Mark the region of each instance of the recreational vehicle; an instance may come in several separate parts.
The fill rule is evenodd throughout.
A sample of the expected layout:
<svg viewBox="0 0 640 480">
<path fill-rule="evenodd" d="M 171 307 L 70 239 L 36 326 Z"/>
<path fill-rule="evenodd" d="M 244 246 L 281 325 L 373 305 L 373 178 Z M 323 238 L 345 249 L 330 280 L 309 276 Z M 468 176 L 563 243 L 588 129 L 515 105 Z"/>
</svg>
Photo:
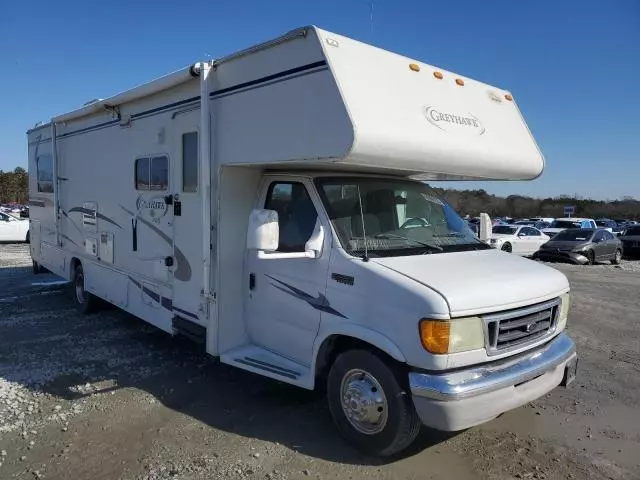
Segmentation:
<svg viewBox="0 0 640 480">
<path fill-rule="evenodd" d="M 378 455 L 389 455 L 408 447 L 423 425 L 453 432 L 485 422 L 573 380 L 577 363 L 574 344 L 565 331 L 569 306 L 569 283 L 563 274 L 547 266 L 493 249 L 474 236 L 450 206 L 436 196 L 427 183 L 442 180 L 528 180 L 540 176 L 545 162 L 510 92 L 314 27 L 306 27 L 215 61 L 205 61 L 111 97 L 90 102 L 28 132 L 31 253 L 36 271 L 43 267 L 71 281 L 77 306 L 88 314 L 104 300 L 164 330 L 202 343 L 207 353 L 232 366 L 307 389 L 325 386 L 331 413 L 339 432 L 355 446 Z"/>
</svg>

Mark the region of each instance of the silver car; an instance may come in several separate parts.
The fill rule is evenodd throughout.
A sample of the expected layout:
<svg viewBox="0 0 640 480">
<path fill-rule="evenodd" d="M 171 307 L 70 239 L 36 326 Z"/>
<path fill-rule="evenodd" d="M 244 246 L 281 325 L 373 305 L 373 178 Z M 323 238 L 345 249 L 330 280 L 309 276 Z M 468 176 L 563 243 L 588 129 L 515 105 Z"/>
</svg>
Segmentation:
<svg viewBox="0 0 640 480">
<path fill-rule="evenodd" d="M 622 242 L 606 229 L 586 229 L 570 228 L 557 233 L 550 241 L 546 243 L 534 254 L 533 258 L 548 261 L 566 261 L 578 264 L 593 264 L 597 262 L 609 261 L 613 264 L 620 264 L 622 257 L 623 249 Z"/>
</svg>

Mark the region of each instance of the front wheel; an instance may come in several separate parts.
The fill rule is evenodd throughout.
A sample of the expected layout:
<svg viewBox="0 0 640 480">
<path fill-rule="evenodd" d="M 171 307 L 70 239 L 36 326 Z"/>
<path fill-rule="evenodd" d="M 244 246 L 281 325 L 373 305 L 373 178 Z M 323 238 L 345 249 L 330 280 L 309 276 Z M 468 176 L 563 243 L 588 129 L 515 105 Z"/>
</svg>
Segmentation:
<svg viewBox="0 0 640 480">
<path fill-rule="evenodd" d="M 85 278 L 82 265 L 78 264 L 75 270 L 73 285 L 74 296 L 78 310 L 84 314 L 88 314 L 92 313 L 98 309 L 98 298 L 85 290 Z"/>
<path fill-rule="evenodd" d="M 611 261 L 612 264 L 614 265 L 618 265 L 621 263 L 622 257 L 622 251 L 619 249 L 617 249 L 614 255 L 614 257 Z"/>
<path fill-rule="evenodd" d="M 421 426 L 421 422 L 406 390 L 400 373 L 377 355 L 365 350 L 350 350 L 340 355 L 331 367 L 327 382 L 327 394 L 330 412 L 341 435 L 350 443 L 365 453 L 382 456 L 389 456 L 401 451 L 411 444 L 418 434 Z"/>
<path fill-rule="evenodd" d="M 507 252 L 507 253 L 511 253 L 512 251 L 512 245 L 509 243 L 505 243 L 501 248 L 501 250 Z"/>
<path fill-rule="evenodd" d="M 595 263 L 595 254 L 593 250 L 589 250 L 587 253 L 586 258 L 587 256 L 587 264 L 590 265 L 594 265 Z"/>
</svg>

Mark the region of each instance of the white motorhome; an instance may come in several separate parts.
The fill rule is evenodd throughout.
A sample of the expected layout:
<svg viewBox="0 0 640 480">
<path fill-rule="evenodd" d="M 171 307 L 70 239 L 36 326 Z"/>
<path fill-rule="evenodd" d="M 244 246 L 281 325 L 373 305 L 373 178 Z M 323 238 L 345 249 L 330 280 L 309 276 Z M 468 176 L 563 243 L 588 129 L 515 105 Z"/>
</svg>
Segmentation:
<svg viewBox="0 0 640 480">
<path fill-rule="evenodd" d="M 325 383 L 332 417 L 344 437 L 363 450 L 386 456 L 403 449 L 416 437 L 421 424 L 450 431 L 478 425 L 574 379 L 577 360 L 574 344 L 565 332 L 570 299 L 567 277 L 552 268 L 490 248 L 471 233 L 462 219 L 423 182 L 442 180 L 528 180 L 541 174 L 544 160 L 510 92 L 309 26 L 216 61 L 203 62 L 112 97 L 94 101 L 29 131 L 31 251 L 35 267 L 43 266 L 73 282 L 75 300 L 85 313 L 96 307 L 97 296 L 172 334 L 183 334 L 204 344 L 207 352 L 230 365 L 311 390 Z"/>
</svg>

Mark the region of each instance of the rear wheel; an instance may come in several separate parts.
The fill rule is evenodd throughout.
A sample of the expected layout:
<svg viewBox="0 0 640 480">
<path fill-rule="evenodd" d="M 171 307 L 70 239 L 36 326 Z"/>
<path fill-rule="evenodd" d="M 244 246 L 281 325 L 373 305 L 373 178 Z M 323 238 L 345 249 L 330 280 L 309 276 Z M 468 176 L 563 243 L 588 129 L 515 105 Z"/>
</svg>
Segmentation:
<svg viewBox="0 0 640 480">
<path fill-rule="evenodd" d="M 391 365 L 373 353 L 365 350 L 352 350 L 341 354 L 332 365 L 327 382 L 327 394 L 330 411 L 338 430 L 348 442 L 363 452 L 381 456 L 388 456 L 401 451 L 411 444 L 418 434 L 421 426 L 421 422 L 415 410 L 401 373 Z"/>
<path fill-rule="evenodd" d="M 595 254 L 593 250 L 589 250 L 586 255 L 588 261 L 587 262 L 588 265 L 594 265 L 595 263 Z"/>
<path fill-rule="evenodd" d="M 512 247 L 511 243 L 505 243 L 501 248 L 501 250 L 506 252 L 511 253 L 512 251 Z"/>
<path fill-rule="evenodd" d="M 612 264 L 614 265 L 618 265 L 621 263 L 622 257 L 622 251 L 619 249 L 617 249 L 614 255 L 614 257 L 611 261 Z"/>
<path fill-rule="evenodd" d="M 99 299 L 85 290 L 85 278 L 82 265 L 78 264 L 75 270 L 73 285 L 73 291 L 75 300 L 79 311 L 84 314 L 88 314 L 96 311 L 98 307 Z"/>
</svg>

